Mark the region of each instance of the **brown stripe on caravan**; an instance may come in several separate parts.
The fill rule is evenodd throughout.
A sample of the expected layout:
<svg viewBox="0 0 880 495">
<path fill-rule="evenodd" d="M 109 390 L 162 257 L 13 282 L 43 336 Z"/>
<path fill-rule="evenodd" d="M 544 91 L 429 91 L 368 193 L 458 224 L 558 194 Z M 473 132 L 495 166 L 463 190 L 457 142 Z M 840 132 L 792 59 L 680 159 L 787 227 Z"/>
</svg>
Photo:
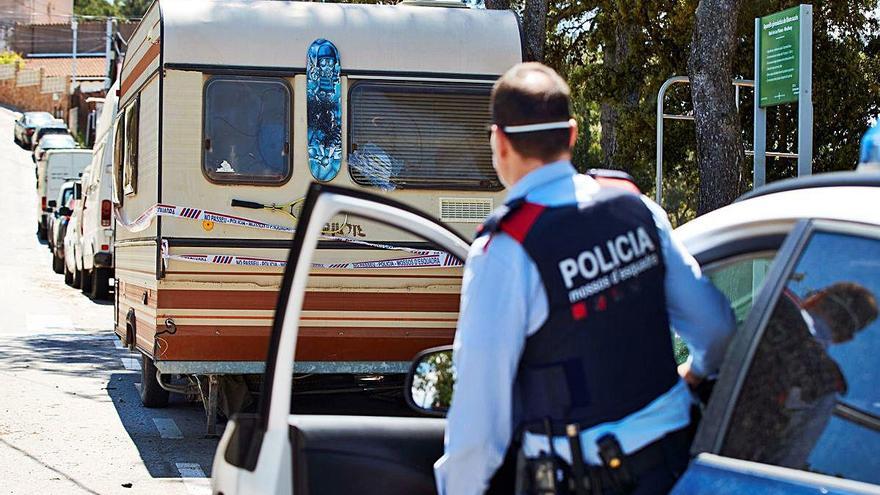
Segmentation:
<svg viewBox="0 0 880 495">
<path fill-rule="evenodd" d="M 462 274 L 455 275 L 417 274 L 380 274 L 376 273 L 372 274 L 362 274 L 316 273 L 310 273 L 309 277 L 356 278 L 411 278 L 434 279 L 462 279 Z M 215 272 L 207 271 L 166 271 L 165 275 L 200 275 L 223 276 L 261 276 L 282 277 L 283 273 L 232 271 Z"/>
<path fill-rule="evenodd" d="M 306 293 L 303 309 L 307 311 L 335 311 L 339 310 L 356 311 L 434 312 L 457 312 L 459 308 L 459 293 L 440 293 L 430 294 L 387 292 L 323 292 L 311 291 Z M 159 309 L 227 309 L 250 310 L 275 310 L 279 291 L 194 290 L 168 289 L 159 291 Z"/>
<path fill-rule="evenodd" d="M 152 63 L 155 60 L 159 57 L 161 49 L 161 40 L 159 39 L 153 42 L 139 62 L 134 67 L 128 77 L 124 79 L 120 87 L 120 99 L 122 98 L 135 82 Z"/>
<path fill-rule="evenodd" d="M 423 349 L 451 343 L 455 329 L 444 329 L 356 328 L 337 329 L 318 327 L 301 327 L 299 335 L 296 358 L 300 361 L 409 361 Z M 158 360 L 203 360 L 207 355 L 218 361 L 262 361 L 266 358 L 270 328 L 261 326 L 239 326 L 231 327 L 192 326 L 180 325 L 174 335 L 163 335 Z"/>
</svg>

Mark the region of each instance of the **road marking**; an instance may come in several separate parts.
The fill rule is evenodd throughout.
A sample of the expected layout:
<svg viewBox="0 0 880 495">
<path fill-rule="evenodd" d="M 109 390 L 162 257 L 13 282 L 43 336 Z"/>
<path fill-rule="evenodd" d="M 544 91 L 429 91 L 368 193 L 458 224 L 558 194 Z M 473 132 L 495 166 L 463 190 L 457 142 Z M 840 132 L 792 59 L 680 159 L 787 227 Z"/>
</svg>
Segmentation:
<svg viewBox="0 0 880 495">
<path fill-rule="evenodd" d="M 141 367 L 140 360 L 136 358 L 122 357 L 120 359 L 123 365 L 127 370 L 132 371 L 141 371 Z"/>
<path fill-rule="evenodd" d="M 178 471 L 181 477 L 188 494 L 193 495 L 211 495 L 210 483 L 201 467 L 198 463 L 175 463 Z"/>
<path fill-rule="evenodd" d="M 167 439 L 181 439 L 184 437 L 173 419 L 167 418 L 153 418 L 153 421 L 161 437 Z"/>
</svg>

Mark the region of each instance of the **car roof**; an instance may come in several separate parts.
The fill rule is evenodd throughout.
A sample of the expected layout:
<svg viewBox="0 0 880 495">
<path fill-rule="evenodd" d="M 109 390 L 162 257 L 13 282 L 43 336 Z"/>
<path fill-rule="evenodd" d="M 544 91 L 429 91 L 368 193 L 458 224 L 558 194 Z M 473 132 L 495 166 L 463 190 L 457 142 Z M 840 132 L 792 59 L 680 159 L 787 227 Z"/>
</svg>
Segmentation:
<svg viewBox="0 0 880 495">
<path fill-rule="evenodd" d="M 810 176 L 786 179 L 772 183 L 745 194 L 739 198 L 737 202 L 780 192 L 802 189 L 810 189 L 843 186 L 859 186 L 880 187 L 880 173 L 847 171 L 839 172 L 824 173 Z"/>
<path fill-rule="evenodd" d="M 44 129 L 48 129 L 53 128 L 51 129 L 60 128 L 67 129 L 67 125 L 63 122 L 55 121 L 51 121 L 39 126 L 40 130 Z"/>
<path fill-rule="evenodd" d="M 676 235 L 685 245 L 691 253 L 699 253 L 734 240 L 758 236 L 787 234 L 795 223 L 803 219 L 822 219 L 860 223 L 880 226 L 880 187 L 872 182 L 880 180 L 879 174 L 863 174 L 874 177 L 852 178 L 853 185 L 834 185 L 834 179 L 827 179 L 826 183 L 812 187 L 777 186 L 780 190 L 745 197 L 732 204 L 704 215 L 677 228 Z"/>
<path fill-rule="evenodd" d="M 54 140 L 58 140 L 66 138 L 70 138 L 70 140 L 74 140 L 70 134 L 46 134 L 40 141 L 38 146 L 42 147 L 43 143 L 50 142 Z"/>
</svg>

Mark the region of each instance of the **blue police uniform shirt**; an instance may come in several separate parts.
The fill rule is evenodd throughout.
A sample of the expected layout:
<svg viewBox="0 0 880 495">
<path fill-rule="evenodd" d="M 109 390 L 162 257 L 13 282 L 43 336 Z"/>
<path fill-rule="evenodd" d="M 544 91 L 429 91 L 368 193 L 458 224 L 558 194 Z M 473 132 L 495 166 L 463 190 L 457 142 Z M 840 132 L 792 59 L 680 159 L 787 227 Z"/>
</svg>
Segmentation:
<svg viewBox="0 0 880 495">
<path fill-rule="evenodd" d="M 434 465 L 439 495 L 466 495 L 483 493 L 495 471 L 502 462 L 513 432 L 512 415 L 513 385 L 526 339 L 539 330 L 548 317 L 548 299 L 537 268 L 520 244 L 505 233 L 479 237 L 471 247 L 464 270 L 460 312 L 453 353 L 457 377 L 453 401 L 447 417 L 445 453 Z M 663 209 L 642 195 L 643 200 L 651 211 L 659 234 L 666 270 L 664 282 L 670 323 L 688 345 L 692 372 L 706 376 L 716 373 L 735 327 L 735 319 L 728 301 L 702 274 L 697 262 L 672 235 L 672 228 Z M 595 441 L 606 433 L 614 433 L 626 453 L 631 453 L 673 431 L 683 428 L 689 423 L 692 398 L 684 382 L 680 379 L 675 386 L 640 410 L 616 421 L 599 424 L 582 432 L 581 437 L 586 463 L 601 465 Z M 587 202 L 599 189 L 598 182 L 578 173 L 568 161 L 545 165 L 525 176 L 511 188 L 506 201 L 524 198 L 530 202 L 550 207 Z M 522 451 L 528 458 L 550 449 L 547 436 L 525 433 Z M 570 461 L 569 443 L 565 437 L 554 437 L 554 448 L 560 456 Z"/>
</svg>

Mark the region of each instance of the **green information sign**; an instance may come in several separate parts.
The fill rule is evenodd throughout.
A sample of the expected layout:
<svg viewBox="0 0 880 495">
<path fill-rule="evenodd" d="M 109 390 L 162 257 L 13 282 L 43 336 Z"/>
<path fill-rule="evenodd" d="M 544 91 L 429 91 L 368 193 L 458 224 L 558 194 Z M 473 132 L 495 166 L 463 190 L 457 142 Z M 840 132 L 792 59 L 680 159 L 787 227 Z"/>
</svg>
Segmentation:
<svg viewBox="0 0 880 495">
<path fill-rule="evenodd" d="M 799 94 L 799 70 L 800 18 L 800 7 L 795 7 L 781 12 L 760 18 L 761 33 L 759 42 L 760 60 L 760 107 L 766 107 L 789 103 L 797 102 Z"/>
</svg>

